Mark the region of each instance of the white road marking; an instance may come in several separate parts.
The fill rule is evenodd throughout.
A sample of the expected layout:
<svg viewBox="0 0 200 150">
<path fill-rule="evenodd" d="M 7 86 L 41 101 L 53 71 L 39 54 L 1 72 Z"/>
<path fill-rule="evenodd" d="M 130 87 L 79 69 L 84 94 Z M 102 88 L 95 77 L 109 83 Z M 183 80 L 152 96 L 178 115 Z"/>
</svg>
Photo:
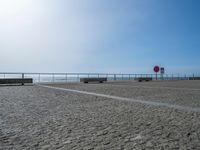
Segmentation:
<svg viewBox="0 0 200 150">
<path fill-rule="evenodd" d="M 116 86 L 114 85 L 119 86 L 126 86 L 139 88 L 143 88 L 156 89 L 161 89 L 161 88 L 165 89 L 174 90 L 187 90 L 200 91 L 200 89 L 192 88 L 182 88 L 168 87 L 160 87 L 156 86 L 158 87 L 146 86 L 140 86 L 130 85 L 120 84 L 116 84 L 110 85 L 112 84 L 108 84 L 106 85 Z"/>
<path fill-rule="evenodd" d="M 159 102 L 148 101 L 144 100 L 140 100 L 129 98 L 122 97 L 109 95 L 102 94 L 90 92 L 85 91 L 81 91 L 72 89 L 69 89 L 57 87 L 42 85 L 38 85 L 38 86 L 47 88 L 52 89 L 65 91 L 70 92 L 83 94 L 95 96 L 107 98 L 114 99 L 122 101 L 136 102 L 137 103 L 146 104 L 148 105 L 160 107 L 161 106 L 169 108 L 173 108 L 174 109 L 187 111 L 194 112 L 200 112 L 200 108 L 198 107 L 194 108 L 192 107 L 182 106 L 174 104 L 165 103 Z"/>
</svg>

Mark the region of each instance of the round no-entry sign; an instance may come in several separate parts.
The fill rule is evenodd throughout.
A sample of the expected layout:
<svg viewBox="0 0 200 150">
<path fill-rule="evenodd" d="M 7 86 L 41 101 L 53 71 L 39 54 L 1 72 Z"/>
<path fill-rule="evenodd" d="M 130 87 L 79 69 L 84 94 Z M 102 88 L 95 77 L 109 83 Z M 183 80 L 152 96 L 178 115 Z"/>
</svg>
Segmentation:
<svg viewBox="0 0 200 150">
<path fill-rule="evenodd" d="M 154 68 L 154 72 L 158 73 L 160 71 L 160 67 L 159 66 L 155 66 Z"/>
</svg>

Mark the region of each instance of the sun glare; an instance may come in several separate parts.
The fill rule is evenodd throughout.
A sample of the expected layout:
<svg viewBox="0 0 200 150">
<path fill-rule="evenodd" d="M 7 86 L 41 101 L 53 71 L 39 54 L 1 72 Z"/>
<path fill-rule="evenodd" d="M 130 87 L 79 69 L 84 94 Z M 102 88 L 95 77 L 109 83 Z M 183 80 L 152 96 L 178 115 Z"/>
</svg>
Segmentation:
<svg viewBox="0 0 200 150">
<path fill-rule="evenodd" d="M 1 13 L 10 14 L 20 12 L 18 11 L 22 10 L 28 5 L 29 1 L 27 0 L 0 0 L 0 11 Z"/>
<path fill-rule="evenodd" d="M 36 7 L 34 6 L 35 2 L 31 0 L 0 0 L 0 21 L 3 21 L 14 20 L 18 18 L 25 17 L 29 14 L 30 14 L 31 10 L 31 8 L 32 8 Z"/>
<path fill-rule="evenodd" d="M 25 22 L 27 22 L 27 20 L 35 18 L 38 14 L 38 9 L 36 1 L 32 0 L 0 0 L 0 21 L 2 24 L 12 26 L 22 24 Z"/>
</svg>

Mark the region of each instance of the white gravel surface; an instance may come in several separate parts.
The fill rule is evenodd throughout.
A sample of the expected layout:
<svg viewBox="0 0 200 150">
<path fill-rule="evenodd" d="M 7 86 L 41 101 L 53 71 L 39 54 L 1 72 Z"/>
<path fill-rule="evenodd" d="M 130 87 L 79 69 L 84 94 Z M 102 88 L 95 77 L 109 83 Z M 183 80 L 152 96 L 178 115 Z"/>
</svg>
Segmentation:
<svg viewBox="0 0 200 150">
<path fill-rule="evenodd" d="M 0 86 L 0 149 L 4 150 L 11 149 L 15 149 L 19 150 L 26 149 L 45 149 L 94 150 L 108 149 L 115 150 L 120 149 L 124 150 L 141 149 L 200 149 L 200 113 L 191 111 L 186 111 L 172 108 L 156 106 L 128 101 L 122 101 L 111 98 L 102 97 L 98 96 L 46 88 L 47 87 L 32 86 Z M 129 98 L 136 98 L 140 100 L 162 102 L 186 107 L 197 108 L 200 106 L 200 95 L 198 89 L 200 89 L 200 82 L 187 82 L 182 81 L 178 82 L 152 82 L 146 83 L 124 82 L 101 84 L 67 84 L 63 85 L 57 84 L 51 86 L 78 90 Z M 176 90 L 169 88 L 181 88 Z M 150 87 L 159 87 L 157 88 L 148 88 Z"/>
</svg>

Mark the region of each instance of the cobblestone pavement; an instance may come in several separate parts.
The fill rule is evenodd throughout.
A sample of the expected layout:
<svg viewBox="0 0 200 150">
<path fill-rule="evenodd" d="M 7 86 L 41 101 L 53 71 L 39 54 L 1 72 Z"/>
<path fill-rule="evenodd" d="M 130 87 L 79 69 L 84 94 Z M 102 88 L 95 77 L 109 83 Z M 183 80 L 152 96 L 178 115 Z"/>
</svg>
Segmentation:
<svg viewBox="0 0 200 150">
<path fill-rule="evenodd" d="M 0 149 L 4 150 L 11 149 L 15 149 L 19 150 L 26 149 L 34 150 L 38 149 L 83 150 L 111 150 L 154 149 L 186 149 L 200 149 L 200 113 L 179 110 L 170 108 L 153 106 L 137 103 L 93 96 L 57 90 L 36 86 L 2 86 L 0 89 Z M 167 102 L 176 103 L 176 97 L 181 96 L 180 100 L 185 101 L 179 104 L 186 106 L 191 102 L 191 107 L 198 107 L 200 98 L 198 90 L 192 90 L 200 88 L 198 86 L 188 82 L 184 88 L 190 88 L 191 90 L 183 89 L 175 90 L 165 89 L 166 93 L 162 91 L 163 88 L 138 88 L 133 86 L 151 86 L 150 84 L 161 87 L 163 83 L 134 83 L 119 83 L 97 84 L 79 84 L 57 85 L 56 86 L 67 88 L 91 91 L 100 93 L 130 97 L 144 98 L 146 100 L 150 99 L 154 100 L 158 99 Z M 185 84 L 176 82 L 177 86 L 168 84 L 166 87 L 172 87 L 183 88 L 180 84 Z M 118 86 L 119 90 L 115 91 Z"/>
<path fill-rule="evenodd" d="M 66 88 L 79 90 L 93 92 L 124 97 L 137 99 L 153 101 L 158 102 L 162 102 L 184 106 L 199 107 L 200 107 L 200 81 L 167 81 L 163 82 L 159 81 L 161 82 L 141 82 L 143 83 L 135 82 L 114 82 L 103 84 L 71 84 L 60 84 L 57 85 L 55 84 L 51 86 L 55 86 L 62 87 Z"/>
</svg>

